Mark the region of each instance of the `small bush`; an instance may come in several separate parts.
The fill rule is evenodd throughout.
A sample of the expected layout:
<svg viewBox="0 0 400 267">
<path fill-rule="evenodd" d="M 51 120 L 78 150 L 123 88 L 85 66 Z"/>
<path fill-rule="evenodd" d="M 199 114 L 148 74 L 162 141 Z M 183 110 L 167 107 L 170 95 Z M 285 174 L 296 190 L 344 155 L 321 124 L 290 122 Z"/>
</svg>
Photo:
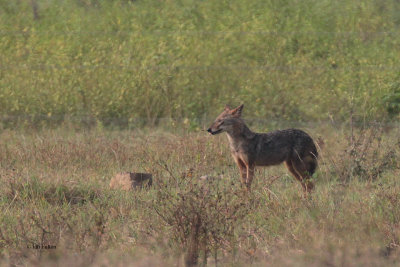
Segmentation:
<svg viewBox="0 0 400 267">
<path fill-rule="evenodd" d="M 347 183 L 354 178 L 362 180 L 373 181 L 377 179 L 384 171 L 395 168 L 397 163 L 397 157 L 396 152 L 400 147 L 400 139 L 398 139 L 396 143 L 390 144 L 385 144 L 383 138 L 383 128 L 378 125 L 372 127 L 359 129 L 358 133 L 354 133 L 355 129 L 352 127 L 350 136 L 346 136 L 347 142 L 346 148 L 340 155 L 334 159 L 334 172 L 338 175 L 338 179 L 343 182 Z"/>
<path fill-rule="evenodd" d="M 384 103 L 386 107 L 386 110 L 390 117 L 393 118 L 399 115 L 400 113 L 400 82 L 398 81 L 397 81 L 390 86 L 390 91 L 384 98 Z"/>
<path fill-rule="evenodd" d="M 203 181 L 198 181 L 195 179 L 189 179 L 177 189 L 167 186 L 167 184 L 161 184 L 152 206 L 158 215 L 171 229 L 171 238 L 185 253 L 185 262 L 188 267 L 197 264 L 199 256 L 203 254 L 203 263 L 206 264 L 208 255 L 211 251 L 215 256 L 220 248 L 231 249 L 235 247 L 234 230 L 238 224 L 250 210 L 246 203 L 245 191 L 238 187 L 233 186 L 225 180 L 213 179 L 207 179 Z"/>
</svg>

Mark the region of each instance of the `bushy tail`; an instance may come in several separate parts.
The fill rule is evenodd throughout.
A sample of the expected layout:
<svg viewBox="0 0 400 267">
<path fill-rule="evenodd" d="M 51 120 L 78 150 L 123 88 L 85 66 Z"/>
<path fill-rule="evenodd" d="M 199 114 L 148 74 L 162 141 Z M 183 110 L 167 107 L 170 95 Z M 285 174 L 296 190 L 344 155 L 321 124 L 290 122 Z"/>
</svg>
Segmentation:
<svg viewBox="0 0 400 267">
<path fill-rule="evenodd" d="M 318 165 L 317 160 L 316 158 L 312 158 L 310 161 L 309 159 L 308 166 L 307 170 L 310 176 L 312 176 L 314 173 Z"/>
<path fill-rule="evenodd" d="M 308 166 L 307 170 L 310 176 L 312 176 L 314 173 L 318 165 L 317 158 L 318 160 L 318 152 L 314 143 L 313 143 L 312 147 L 310 152 L 308 152 L 312 155 L 307 156 L 308 160 Z"/>
<path fill-rule="evenodd" d="M 310 177 L 311 176 L 312 176 L 316 170 L 316 169 L 318 165 L 317 158 L 318 160 L 318 152 L 313 142 L 310 147 L 306 150 L 304 151 L 309 151 L 304 153 L 302 158 L 301 159 L 302 164 L 303 162 L 303 167 Z"/>
</svg>

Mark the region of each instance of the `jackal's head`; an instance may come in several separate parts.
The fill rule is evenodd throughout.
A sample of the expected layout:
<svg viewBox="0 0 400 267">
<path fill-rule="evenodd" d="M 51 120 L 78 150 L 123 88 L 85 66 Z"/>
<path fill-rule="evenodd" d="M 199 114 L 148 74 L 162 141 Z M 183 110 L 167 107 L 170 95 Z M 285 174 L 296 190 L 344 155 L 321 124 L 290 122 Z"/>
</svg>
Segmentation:
<svg viewBox="0 0 400 267">
<path fill-rule="evenodd" d="M 237 119 L 241 117 L 242 110 L 244 105 L 243 104 L 238 107 L 234 109 L 230 109 L 227 105 L 225 108 L 223 112 L 216 118 L 214 122 L 207 131 L 213 135 L 218 134 L 224 132 L 229 132 L 234 126 L 237 122 Z"/>
</svg>

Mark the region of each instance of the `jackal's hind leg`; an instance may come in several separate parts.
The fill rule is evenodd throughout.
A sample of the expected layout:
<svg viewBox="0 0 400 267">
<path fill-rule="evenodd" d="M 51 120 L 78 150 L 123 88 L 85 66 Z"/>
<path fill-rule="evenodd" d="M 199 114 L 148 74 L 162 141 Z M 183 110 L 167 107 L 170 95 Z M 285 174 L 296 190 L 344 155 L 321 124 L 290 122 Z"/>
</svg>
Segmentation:
<svg viewBox="0 0 400 267">
<path fill-rule="evenodd" d="M 311 177 L 308 175 L 307 171 L 304 171 L 303 168 L 291 160 L 289 160 L 284 162 L 289 171 L 301 184 L 305 192 L 311 192 L 314 186 L 312 182 L 310 180 Z"/>
<path fill-rule="evenodd" d="M 291 174 L 302 184 L 303 188 L 304 188 L 302 181 L 302 178 L 297 172 L 294 168 L 292 162 L 293 161 L 287 160 L 289 161 L 285 161 L 285 165 Z"/>
<path fill-rule="evenodd" d="M 310 169 L 308 165 L 309 163 L 308 161 L 300 159 L 291 160 L 292 166 L 295 171 L 301 178 L 301 183 L 303 187 L 303 189 L 307 192 L 311 192 L 314 187 L 314 185 L 312 181 L 311 180 L 311 173 L 309 173 L 309 169 Z"/>
</svg>

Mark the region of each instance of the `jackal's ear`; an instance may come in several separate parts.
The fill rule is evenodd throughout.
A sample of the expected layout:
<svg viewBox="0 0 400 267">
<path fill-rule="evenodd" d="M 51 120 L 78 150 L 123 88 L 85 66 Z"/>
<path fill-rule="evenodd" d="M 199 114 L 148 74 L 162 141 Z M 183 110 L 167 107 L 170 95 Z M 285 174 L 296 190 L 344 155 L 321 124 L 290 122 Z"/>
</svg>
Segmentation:
<svg viewBox="0 0 400 267">
<path fill-rule="evenodd" d="M 231 114 L 235 116 L 239 117 L 241 116 L 244 105 L 245 104 L 241 104 L 241 105 L 231 111 Z"/>
<path fill-rule="evenodd" d="M 229 109 L 231 108 L 227 105 L 226 104 L 224 110 L 227 111 L 231 110 Z"/>
</svg>

